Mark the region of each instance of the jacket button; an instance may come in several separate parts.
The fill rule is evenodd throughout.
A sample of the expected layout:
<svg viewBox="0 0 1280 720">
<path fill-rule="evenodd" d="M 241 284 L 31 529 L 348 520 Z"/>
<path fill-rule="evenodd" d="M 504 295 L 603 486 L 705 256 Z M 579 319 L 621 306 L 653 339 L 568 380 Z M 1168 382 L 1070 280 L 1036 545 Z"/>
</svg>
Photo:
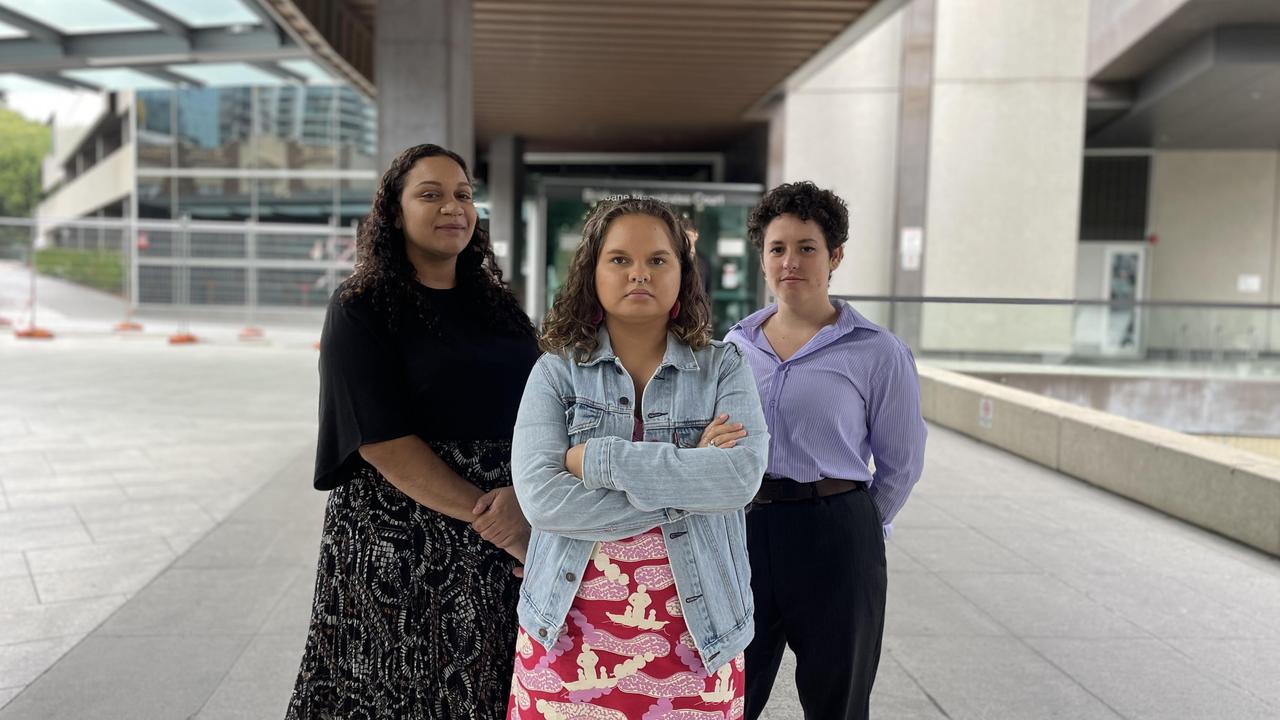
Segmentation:
<svg viewBox="0 0 1280 720">
<path fill-rule="evenodd" d="M 545 638 L 547 635 L 547 630 L 544 628 L 540 628 L 538 631 L 539 636 Z"/>
<path fill-rule="evenodd" d="M 625 396 L 619 398 L 619 403 L 624 406 L 629 406 L 630 402 L 629 398 Z"/>
<path fill-rule="evenodd" d="M 576 580 L 576 575 L 571 572 L 566 572 L 565 577 L 566 581 L 572 582 Z"/>
</svg>

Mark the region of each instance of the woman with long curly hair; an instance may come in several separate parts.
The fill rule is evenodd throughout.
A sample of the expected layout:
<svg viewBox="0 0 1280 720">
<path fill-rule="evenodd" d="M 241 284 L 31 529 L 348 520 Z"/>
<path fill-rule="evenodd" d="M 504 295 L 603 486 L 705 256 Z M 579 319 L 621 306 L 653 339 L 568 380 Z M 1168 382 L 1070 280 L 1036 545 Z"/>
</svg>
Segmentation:
<svg viewBox="0 0 1280 720">
<path fill-rule="evenodd" d="M 487 234 L 479 227 L 466 165 L 458 155 L 435 145 L 419 145 L 403 151 L 386 171 L 358 237 L 358 265 L 330 302 L 321 341 L 319 434 L 314 486 L 330 492 L 324 523 L 310 631 L 287 718 L 398 718 L 491 720 L 504 714 L 519 585 L 512 571 L 524 558 L 530 531 L 510 486 L 511 437 L 520 395 L 538 353 L 533 327 L 503 282 Z"/>
<path fill-rule="evenodd" d="M 541 343 L 545 352 L 530 375 L 517 417 L 512 456 L 514 488 L 533 527 L 519 607 L 520 621 L 508 718 L 639 718 L 742 715 L 743 653 L 754 631 L 743 509 L 751 501 L 764 473 L 769 438 L 749 367 L 735 346 L 712 340 L 708 306 L 688 240 L 672 210 L 657 200 L 625 198 L 599 204 L 588 218 L 566 282 L 547 317 Z"/>
</svg>

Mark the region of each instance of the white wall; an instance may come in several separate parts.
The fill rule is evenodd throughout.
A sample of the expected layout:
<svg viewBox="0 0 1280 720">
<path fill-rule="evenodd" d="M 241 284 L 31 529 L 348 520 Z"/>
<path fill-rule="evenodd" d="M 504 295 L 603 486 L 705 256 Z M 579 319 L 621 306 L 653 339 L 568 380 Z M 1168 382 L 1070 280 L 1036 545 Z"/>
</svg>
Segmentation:
<svg viewBox="0 0 1280 720">
<path fill-rule="evenodd" d="M 888 294 L 890 286 L 890 262 L 894 232 L 902 12 L 898 11 L 787 94 L 784 104 L 781 130 L 783 135 L 783 179 L 787 181 L 810 180 L 839 194 L 850 206 L 850 235 L 844 263 L 834 275 L 831 288 L 834 294 Z"/>
<path fill-rule="evenodd" d="M 1150 299 L 1246 303 L 1280 303 L 1280 228 L 1276 227 L 1280 205 L 1280 153 L 1273 151 L 1167 151 L 1154 154 L 1152 168 L 1149 225 L 1159 242 L 1151 251 Z M 1280 349 L 1280 332 L 1274 312 L 1228 310 L 1199 312 L 1155 311 L 1150 346 L 1182 349 L 1246 350 L 1250 347 Z M 1241 292 L 1238 286 L 1241 275 L 1259 276 L 1261 284 L 1260 292 Z"/>
</svg>

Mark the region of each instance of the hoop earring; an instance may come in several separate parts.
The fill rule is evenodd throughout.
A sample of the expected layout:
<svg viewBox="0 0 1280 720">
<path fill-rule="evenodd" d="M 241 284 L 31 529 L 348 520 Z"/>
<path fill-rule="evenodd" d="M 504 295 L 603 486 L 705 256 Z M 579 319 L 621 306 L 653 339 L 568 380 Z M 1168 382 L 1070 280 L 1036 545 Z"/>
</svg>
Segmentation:
<svg viewBox="0 0 1280 720">
<path fill-rule="evenodd" d="M 597 305 L 594 313 L 591 318 L 591 325 L 598 326 L 603 322 L 604 316 L 603 306 Z"/>
<path fill-rule="evenodd" d="M 677 299 L 670 312 L 670 319 L 674 320 L 677 319 L 681 309 L 681 302 Z"/>
</svg>

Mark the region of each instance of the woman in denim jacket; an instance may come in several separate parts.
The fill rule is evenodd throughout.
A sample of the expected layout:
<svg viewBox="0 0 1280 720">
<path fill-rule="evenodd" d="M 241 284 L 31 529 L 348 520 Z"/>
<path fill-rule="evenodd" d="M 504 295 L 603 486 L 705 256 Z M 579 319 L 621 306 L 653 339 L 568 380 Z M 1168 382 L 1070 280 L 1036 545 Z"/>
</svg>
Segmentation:
<svg viewBox="0 0 1280 720">
<path fill-rule="evenodd" d="M 600 203 L 588 219 L 569 276 L 546 320 L 541 345 L 546 351 L 532 372 L 519 409 L 513 441 L 513 481 L 520 504 L 533 527 L 519 606 L 520 625 L 508 718 L 560 718 L 598 707 L 592 717 L 641 718 L 687 709 L 742 714 L 743 652 L 754 631 L 743 510 L 757 492 L 767 461 L 768 435 L 751 371 L 734 345 L 711 341 L 708 307 L 686 238 L 670 208 L 653 199 L 625 198 Z"/>
</svg>

